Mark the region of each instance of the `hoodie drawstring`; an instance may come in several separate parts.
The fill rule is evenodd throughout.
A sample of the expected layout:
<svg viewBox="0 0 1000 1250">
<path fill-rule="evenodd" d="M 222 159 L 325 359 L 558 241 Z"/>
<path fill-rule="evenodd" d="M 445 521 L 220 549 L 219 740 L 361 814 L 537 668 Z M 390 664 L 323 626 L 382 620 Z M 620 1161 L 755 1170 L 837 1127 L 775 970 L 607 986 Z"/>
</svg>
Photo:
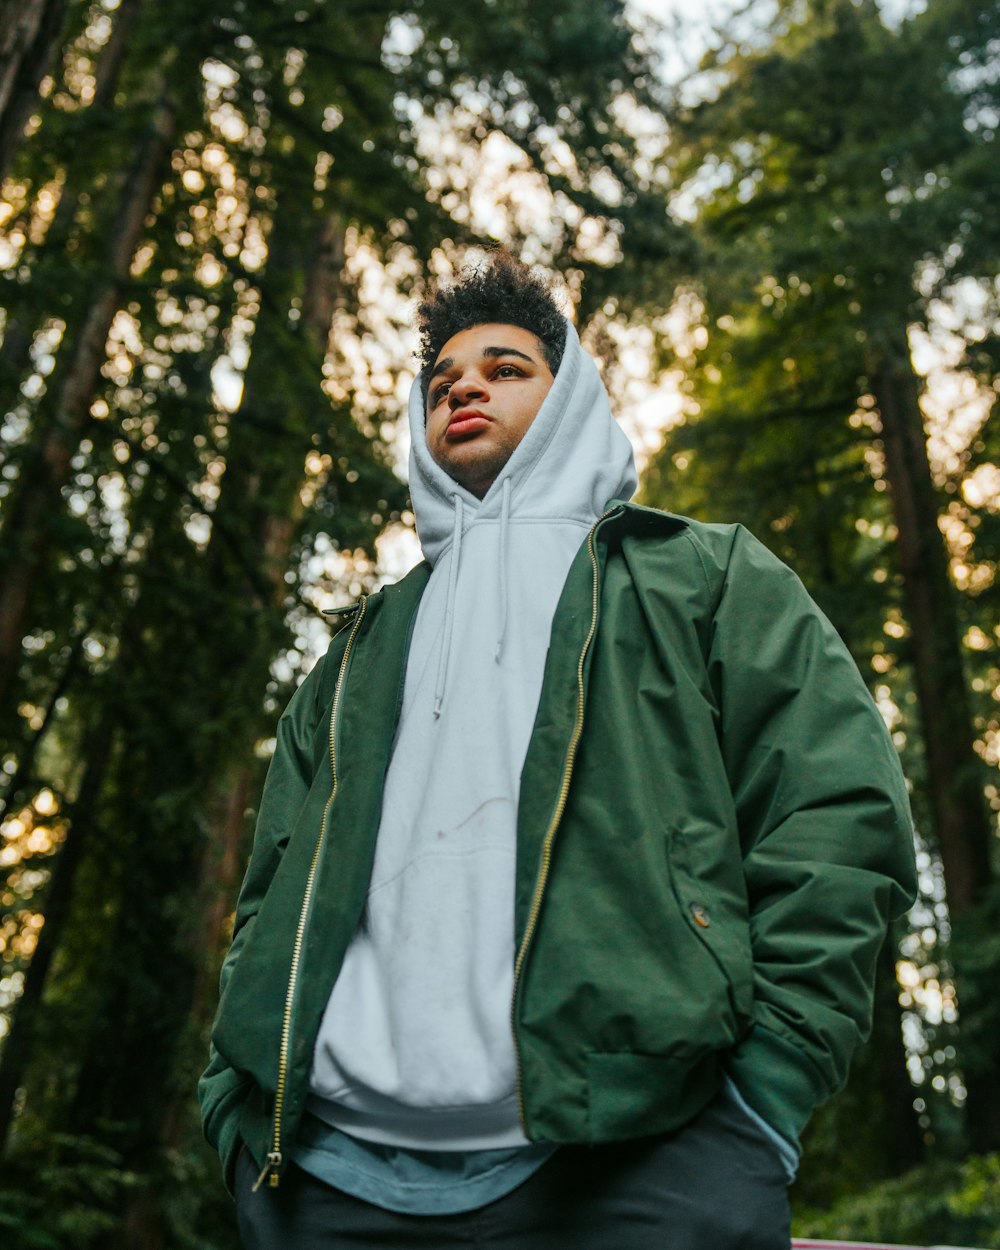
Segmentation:
<svg viewBox="0 0 1000 1250">
<path fill-rule="evenodd" d="M 436 720 L 441 714 L 447 681 L 455 612 L 455 596 L 460 563 L 464 523 L 464 505 L 460 496 L 456 493 L 453 497 L 455 509 L 442 641 L 436 678 L 433 715 Z M 495 647 L 494 660 L 500 664 L 508 626 L 509 541 L 511 484 L 509 478 L 502 482 L 501 512 L 498 543 L 500 606 L 500 627 Z"/>
<path fill-rule="evenodd" d="M 509 521 L 511 486 L 509 476 L 502 483 L 502 501 L 499 537 L 499 558 L 501 621 L 500 630 L 496 645 L 494 658 L 496 663 L 500 662 L 507 629 L 508 615 L 508 576 L 509 554 Z"/>
<path fill-rule="evenodd" d="M 444 630 L 438 666 L 433 711 L 434 718 L 440 717 L 445 690 L 452 637 L 454 617 L 454 603 L 462 541 L 464 505 L 460 495 L 454 494 L 455 511 L 452 544 L 445 611 Z"/>
</svg>

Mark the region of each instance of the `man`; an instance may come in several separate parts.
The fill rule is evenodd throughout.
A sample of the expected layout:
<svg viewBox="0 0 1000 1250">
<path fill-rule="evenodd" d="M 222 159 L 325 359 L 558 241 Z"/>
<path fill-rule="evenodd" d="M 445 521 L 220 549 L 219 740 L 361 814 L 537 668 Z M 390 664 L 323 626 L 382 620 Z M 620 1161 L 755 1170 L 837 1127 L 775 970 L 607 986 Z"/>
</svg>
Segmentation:
<svg viewBox="0 0 1000 1250">
<path fill-rule="evenodd" d="M 842 1083 L 852 1051 L 868 1030 L 874 962 L 888 923 L 914 896 L 912 837 L 903 780 L 886 730 L 843 646 L 792 573 L 738 526 L 706 525 L 628 503 L 636 484 L 631 448 L 612 418 L 599 374 L 543 283 L 505 253 L 421 307 L 424 367 L 411 395 L 411 491 L 425 561 L 398 584 L 359 600 L 282 717 L 239 904 L 202 1098 L 207 1137 L 219 1150 L 247 1248 L 457 1246 L 576 1250 L 776 1250 L 789 1244 L 786 1185 L 795 1168 L 798 1135 L 815 1106 Z"/>
</svg>

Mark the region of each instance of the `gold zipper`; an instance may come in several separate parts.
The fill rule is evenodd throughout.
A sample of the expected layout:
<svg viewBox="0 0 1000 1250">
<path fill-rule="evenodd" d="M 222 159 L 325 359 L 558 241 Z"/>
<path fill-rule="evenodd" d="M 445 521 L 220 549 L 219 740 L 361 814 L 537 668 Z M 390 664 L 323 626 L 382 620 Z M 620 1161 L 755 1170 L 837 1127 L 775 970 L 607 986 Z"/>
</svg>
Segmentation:
<svg viewBox="0 0 1000 1250">
<path fill-rule="evenodd" d="M 272 1148 L 268 1153 L 265 1165 L 253 1186 L 253 1192 L 257 1191 L 270 1172 L 269 1185 L 274 1189 L 281 1183 L 279 1170 L 282 1164 L 282 1118 L 291 1034 L 292 1013 L 304 937 L 315 880 L 328 822 L 328 815 L 336 794 L 338 786 L 335 736 L 337 719 L 348 660 L 356 637 L 366 612 L 367 596 L 362 596 L 359 601 L 356 614 L 340 665 L 331 709 L 329 747 L 332 782 L 331 792 L 324 808 L 320 831 L 312 857 L 305 887 L 295 938 L 283 1014 L 272 1133 Z"/>
<path fill-rule="evenodd" d="M 608 511 L 599 517 L 590 530 L 587 542 L 593 570 L 592 615 L 590 627 L 582 647 L 577 666 L 577 713 L 574 728 L 569 742 L 560 791 L 542 846 L 541 858 L 534 892 L 523 937 L 515 960 L 511 1012 L 511 1024 L 514 1040 L 516 1071 L 516 1091 L 519 1115 L 522 1127 L 526 1129 L 522 1082 L 522 1066 L 515 1025 L 516 1002 L 519 982 L 529 946 L 534 935 L 548 878 L 555 835 L 566 806 L 576 754 L 583 728 L 585 696 L 583 673 L 586 658 L 596 632 L 598 612 L 599 570 L 595 546 L 596 533 L 601 523 L 616 512 L 617 508 Z"/>
</svg>

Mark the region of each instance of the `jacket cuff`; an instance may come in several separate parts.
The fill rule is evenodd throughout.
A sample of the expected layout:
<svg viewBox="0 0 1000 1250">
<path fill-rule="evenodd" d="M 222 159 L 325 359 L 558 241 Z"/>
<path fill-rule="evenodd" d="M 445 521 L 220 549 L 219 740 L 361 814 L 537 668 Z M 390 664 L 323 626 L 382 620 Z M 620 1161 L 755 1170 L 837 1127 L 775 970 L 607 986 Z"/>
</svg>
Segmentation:
<svg viewBox="0 0 1000 1250">
<path fill-rule="evenodd" d="M 726 1071 L 752 1109 L 786 1140 L 797 1147 L 800 1135 L 816 1106 L 829 1096 L 830 1091 L 820 1074 L 797 1046 L 758 1022 L 750 1036 L 725 1060 Z"/>
<path fill-rule="evenodd" d="M 249 1087 L 248 1078 L 237 1075 L 231 1068 L 203 1076 L 199 1086 L 203 1106 L 205 1138 L 218 1152 L 222 1165 L 224 1183 L 231 1195 L 234 1191 L 235 1163 L 242 1143 L 240 1133 L 240 1112 Z"/>
</svg>

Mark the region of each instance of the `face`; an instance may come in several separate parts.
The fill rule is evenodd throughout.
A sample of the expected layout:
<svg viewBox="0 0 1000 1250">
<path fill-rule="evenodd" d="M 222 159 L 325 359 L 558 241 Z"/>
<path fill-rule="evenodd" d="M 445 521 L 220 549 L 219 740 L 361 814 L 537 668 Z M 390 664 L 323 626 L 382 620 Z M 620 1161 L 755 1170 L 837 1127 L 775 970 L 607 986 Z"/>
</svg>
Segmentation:
<svg viewBox="0 0 1000 1250">
<path fill-rule="evenodd" d="M 509 459 L 533 421 L 554 379 L 543 355 L 541 342 L 533 333 L 517 326 L 490 323 L 476 326 L 454 335 L 442 348 L 435 363 L 428 388 L 426 438 L 431 456 L 453 479 L 481 499 Z"/>
</svg>

